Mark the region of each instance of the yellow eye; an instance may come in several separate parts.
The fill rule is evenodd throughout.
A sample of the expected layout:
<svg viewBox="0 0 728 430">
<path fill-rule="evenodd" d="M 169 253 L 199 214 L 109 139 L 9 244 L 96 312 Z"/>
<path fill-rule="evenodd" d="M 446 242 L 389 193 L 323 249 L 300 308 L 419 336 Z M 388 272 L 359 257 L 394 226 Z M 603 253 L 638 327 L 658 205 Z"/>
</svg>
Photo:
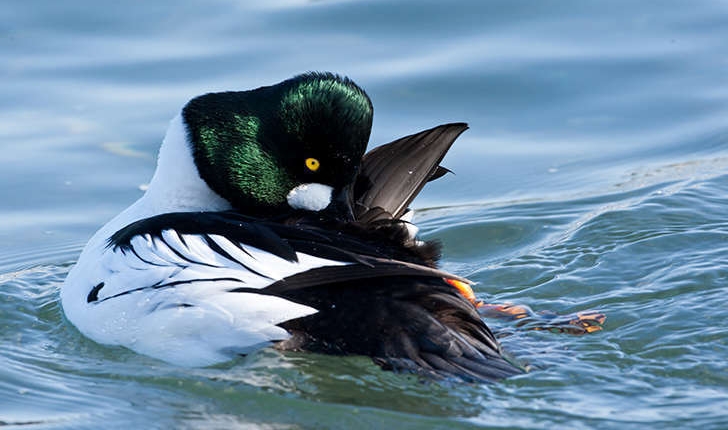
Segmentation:
<svg viewBox="0 0 728 430">
<path fill-rule="evenodd" d="M 306 166 L 310 171 L 314 172 L 318 170 L 320 166 L 320 162 L 315 158 L 308 158 L 304 161 Z"/>
</svg>

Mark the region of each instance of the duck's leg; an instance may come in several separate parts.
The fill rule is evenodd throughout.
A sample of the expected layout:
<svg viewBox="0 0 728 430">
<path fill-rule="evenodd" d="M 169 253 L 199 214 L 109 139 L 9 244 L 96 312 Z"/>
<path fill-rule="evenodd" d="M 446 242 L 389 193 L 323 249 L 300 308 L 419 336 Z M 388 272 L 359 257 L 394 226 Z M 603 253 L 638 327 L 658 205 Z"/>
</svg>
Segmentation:
<svg viewBox="0 0 728 430">
<path fill-rule="evenodd" d="M 480 302 L 475 305 L 483 317 L 507 319 L 517 321 L 517 326 L 533 330 L 545 330 L 578 335 L 590 333 L 602 330 L 606 316 L 602 313 L 590 310 L 568 314 L 560 315 L 548 310 L 536 312 L 526 306 L 516 305 L 508 303 L 498 304 Z"/>
<path fill-rule="evenodd" d="M 505 303 L 499 304 L 487 303 L 477 300 L 470 286 L 463 282 L 451 279 L 445 279 L 449 284 L 453 286 L 478 309 L 479 314 L 484 317 L 505 319 L 517 321 L 517 326 L 533 330 L 547 330 L 555 332 L 561 332 L 578 335 L 590 333 L 602 330 L 606 316 L 602 313 L 590 310 L 564 315 L 559 315 L 551 311 L 543 311 L 535 312 L 526 306 Z"/>
</svg>

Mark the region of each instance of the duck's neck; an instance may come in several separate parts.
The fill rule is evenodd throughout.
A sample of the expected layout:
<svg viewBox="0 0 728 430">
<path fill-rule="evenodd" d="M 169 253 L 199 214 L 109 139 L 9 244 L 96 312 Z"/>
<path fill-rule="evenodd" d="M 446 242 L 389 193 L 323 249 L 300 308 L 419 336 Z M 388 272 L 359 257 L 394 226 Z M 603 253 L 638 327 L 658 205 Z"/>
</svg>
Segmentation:
<svg viewBox="0 0 728 430">
<path fill-rule="evenodd" d="M 230 204 L 211 189 L 199 175 L 187 138 L 187 134 L 180 113 L 171 121 L 160 149 L 156 170 L 145 194 L 137 203 L 145 207 L 146 216 L 172 212 L 209 211 L 226 210 L 231 208 Z"/>
<path fill-rule="evenodd" d="M 111 235 L 120 229 L 136 221 L 156 215 L 173 212 L 215 211 L 232 209 L 230 204 L 208 187 L 198 174 L 180 115 L 172 120 L 160 150 L 157 168 L 146 193 L 137 201 L 102 227 L 90 240 L 84 252 L 106 246 Z"/>
<path fill-rule="evenodd" d="M 187 134 L 180 114 L 170 121 L 157 161 L 157 168 L 145 194 L 125 212 L 128 217 L 139 219 L 170 212 L 217 211 L 231 209 L 230 204 L 211 189 L 200 176 L 195 165 L 190 146 L 187 140 Z"/>
</svg>

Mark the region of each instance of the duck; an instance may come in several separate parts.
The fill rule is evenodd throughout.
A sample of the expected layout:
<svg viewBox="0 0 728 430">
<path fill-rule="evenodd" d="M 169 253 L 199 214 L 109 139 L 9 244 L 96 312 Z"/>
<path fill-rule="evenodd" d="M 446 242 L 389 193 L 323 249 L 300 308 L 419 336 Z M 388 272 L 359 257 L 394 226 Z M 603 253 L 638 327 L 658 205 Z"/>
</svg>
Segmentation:
<svg viewBox="0 0 728 430">
<path fill-rule="evenodd" d="M 214 365 L 268 347 L 288 351 L 367 356 L 383 369 L 432 377 L 491 382 L 525 372 L 507 353 L 477 312 L 471 281 L 439 269 L 440 247 L 436 241 L 419 240 L 409 205 L 427 183 L 450 172 L 439 164 L 458 136 L 469 127 L 464 123 L 445 124 L 395 140 L 366 152 L 372 128 L 373 106 L 367 93 L 350 79 L 328 72 L 308 72 L 270 86 L 250 90 L 209 93 L 191 99 L 172 120 L 160 147 L 156 169 L 143 196 L 101 228 L 91 237 L 60 289 L 61 304 L 67 319 L 85 336 L 102 345 L 117 345 L 178 366 L 200 367 Z"/>
</svg>

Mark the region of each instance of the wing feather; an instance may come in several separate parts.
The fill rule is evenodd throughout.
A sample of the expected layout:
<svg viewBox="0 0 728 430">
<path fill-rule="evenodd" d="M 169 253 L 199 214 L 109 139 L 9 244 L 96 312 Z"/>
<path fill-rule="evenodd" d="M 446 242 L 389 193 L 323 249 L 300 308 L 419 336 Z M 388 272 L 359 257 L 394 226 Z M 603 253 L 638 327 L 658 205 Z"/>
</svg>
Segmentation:
<svg viewBox="0 0 728 430">
<path fill-rule="evenodd" d="M 438 126 L 377 147 L 365 154 L 354 190 L 355 215 L 358 220 L 363 217 L 371 210 L 380 208 L 394 218 L 399 218 L 428 181 L 436 179 L 449 171 L 438 165 L 459 135 L 469 127 L 464 123 L 452 123 Z"/>
<path fill-rule="evenodd" d="M 229 358 L 229 354 L 245 352 L 265 344 L 285 339 L 290 335 L 277 324 L 314 313 L 316 309 L 290 300 L 261 292 L 263 288 L 286 277 L 327 265 L 344 265 L 350 262 L 332 260 L 295 252 L 286 241 L 271 231 L 210 213 L 211 220 L 200 214 L 185 214 L 151 219 L 123 232 L 123 241 L 95 248 L 100 258 L 82 258 L 69 275 L 63 290 L 64 310 L 77 327 L 90 337 L 102 343 L 124 345 L 141 353 L 177 363 L 196 366 L 212 364 Z M 263 231 L 264 238 L 252 237 L 252 241 L 278 253 L 265 251 L 242 240 L 251 236 L 249 231 Z M 227 232 L 217 224 L 216 234 L 210 234 L 205 225 L 221 219 L 228 221 Z M 233 293 L 229 291 L 241 287 L 247 288 L 246 293 Z"/>
</svg>

